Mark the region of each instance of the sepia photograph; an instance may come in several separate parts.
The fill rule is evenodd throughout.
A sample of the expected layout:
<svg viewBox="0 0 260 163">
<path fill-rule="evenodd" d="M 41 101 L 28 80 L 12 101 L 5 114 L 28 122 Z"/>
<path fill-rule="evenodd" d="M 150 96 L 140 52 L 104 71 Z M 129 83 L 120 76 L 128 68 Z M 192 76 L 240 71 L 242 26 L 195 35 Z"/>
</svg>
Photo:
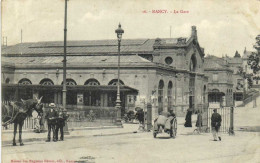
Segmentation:
<svg viewBox="0 0 260 163">
<path fill-rule="evenodd" d="M 260 161 L 260 0 L 107 0 L 1 0 L 1 156 L 1 163 L 256 163 Z"/>
</svg>

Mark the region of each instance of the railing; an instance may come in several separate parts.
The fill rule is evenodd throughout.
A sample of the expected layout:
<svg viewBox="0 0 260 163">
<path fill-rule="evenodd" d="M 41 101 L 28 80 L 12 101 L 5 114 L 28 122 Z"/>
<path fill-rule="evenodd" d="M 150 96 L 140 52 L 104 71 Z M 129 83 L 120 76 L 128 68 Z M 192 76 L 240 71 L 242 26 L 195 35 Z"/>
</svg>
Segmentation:
<svg viewBox="0 0 260 163">
<path fill-rule="evenodd" d="M 72 129 L 76 127 L 94 127 L 111 126 L 116 125 L 116 120 L 117 112 L 115 108 L 114 107 L 110 107 L 90 106 L 71 105 L 67 105 L 67 112 L 69 116 L 67 124 L 68 124 L 68 128 Z M 50 108 L 46 103 L 44 106 L 45 113 Z M 60 107 L 60 109 L 63 105 L 59 104 L 55 107 Z"/>
<path fill-rule="evenodd" d="M 220 129 L 219 131 L 224 133 L 228 133 L 230 128 L 230 107 L 223 107 L 219 108 L 209 108 L 208 111 L 208 126 L 209 132 L 212 131 L 211 122 L 211 117 L 213 113 L 213 110 L 216 109 L 217 109 L 217 111 L 221 116 L 222 120 L 221 124 Z"/>
<path fill-rule="evenodd" d="M 115 125 L 117 113 L 115 109 L 109 109 L 100 107 L 98 108 L 90 108 L 82 110 L 68 110 L 69 117 L 68 122 L 68 126 L 69 128 L 80 127 L 88 127 L 107 126 L 111 126 Z"/>
<path fill-rule="evenodd" d="M 31 117 L 27 117 L 24 122 L 23 128 L 22 128 L 23 130 L 28 129 L 33 129 L 34 127 L 34 119 Z M 14 124 L 10 124 L 5 127 L 2 127 L 3 130 L 13 130 L 14 128 Z M 4 100 L 2 100 L 2 104 L 7 105 L 9 105 L 10 101 Z M 19 126 L 17 126 L 17 131 L 19 128 Z"/>
<path fill-rule="evenodd" d="M 249 92 L 251 93 L 247 94 L 247 96 L 243 101 L 243 105 L 245 106 L 246 105 L 257 98 L 259 96 L 259 92 L 257 91 L 253 92 Z"/>
<path fill-rule="evenodd" d="M 34 126 L 35 122 L 34 118 L 30 117 L 27 117 L 24 122 L 23 129 L 22 127 L 23 130 L 34 129 Z M 3 130 L 13 130 L 14 128 L 14 124 L 10 124 L 5 128 L 6 127 L 2 127 Z M 19 126 L 17 126 L 17 132 L 19 130 Z"/>
<path fill-rule="evenodd" d="M 78 106 L 73 105 L 69 105 L 68 109 L 67 109 L 69 116 L 68 122 L 68 126 L 71 130 L 72 129 L 76 127 L 90 127 L 111 126 L 116 125 L 116 120 L 117 112 L 115 108 L 113 107 L 107 107 L 89 106 L 85 106 L 78 108 Z M 34 129 L 35 121 L 36 120 L 32 117 L 27 117 L 24 122 L 23 129 L 24 130 L 30 130 Z M 14 128 L 14 124 L 9 124 L 5 129 L 3 126 L 3 130 L 13 130 Z M 44 117 L 49 108 L 49 104 L 44 104 Z M 10 102 L 6 101 L 2 101 L 3 104 L 7 104 Z M 47 128 L 47 123 L 45 120 L 45 128 Z M 62 105 L 58 106 L 56 107 L 61 107 Z M 19 129 L 17 126 L 17 130 Z"/>
</svg>

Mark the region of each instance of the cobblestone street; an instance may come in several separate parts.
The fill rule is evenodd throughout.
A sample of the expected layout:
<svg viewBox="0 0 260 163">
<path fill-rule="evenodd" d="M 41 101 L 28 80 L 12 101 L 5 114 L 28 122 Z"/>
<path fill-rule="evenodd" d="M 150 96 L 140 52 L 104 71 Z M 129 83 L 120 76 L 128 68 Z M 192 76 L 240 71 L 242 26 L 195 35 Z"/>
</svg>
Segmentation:
<svg viewBox="0 0 260 163">
<path fill-rule="evenodd" d="M 195 128 L 184 128 L 182 124 L 183 118 L 179 118 L 178 133 L 176 139 L 169 138 L 169 134 L 162 134 L 158 135 L 158 138 L 154 139 L 151 132 L 142 132 L 132 133 L 138 129 L 138 124 L 125 124 L 123 128 L 118 128 L 98 130 L 85 130 L 71 131 L 70 135 L 66 135 L 64 142 L 56 142 L 45 143 L 46 132 L 39 135 L 42 136 L 42 140 L 37 140 L 30 142 L 26 142 L 24 146 L 12 147 L 11 143 L 7 144 L 3 144 L 3 148 L 2 155 L 6 157 L 1 161 L 5 163 L 11 162 L 11 160 L 44 160 L 48 157 L 48 160 L 61 160 L 66 162 L 66 160 L 92 162 L 127 162 L 131 163 L 136 162 L 145 162 L 149 163 L 164 162 L 172 162 L 176 163 L 191 162 L 205 163 L 212 162 L 234 163 L 241 162 L 255 163 L 259 160 L 260 146 L 260 141 L 259 132 L 245 132 L 242 130 L 239 131 L 239 126 L 236 127 L 235 136 L 230 136 L 227 134 L 222 134 L 222 141 L 214 142 L 211 133 L 203 133 L 200 135 L 191 134 Z M 255 109 L 250 111 L 247 109 L 239 108 L 236 113 L 236 121 L 242 118 L 241 114 L 245 114 L 245 113 L 257 115 L 259 111 Z M 247 126 L 254 126 L 255 124 L 248 121 Z M 26 133 L 23 135 L 27 136 L 34 133 Z M 11 141 L 13 136 L 6 138 Z M 257 116 L 253 121 L 257 120 Z"/>
</svg>

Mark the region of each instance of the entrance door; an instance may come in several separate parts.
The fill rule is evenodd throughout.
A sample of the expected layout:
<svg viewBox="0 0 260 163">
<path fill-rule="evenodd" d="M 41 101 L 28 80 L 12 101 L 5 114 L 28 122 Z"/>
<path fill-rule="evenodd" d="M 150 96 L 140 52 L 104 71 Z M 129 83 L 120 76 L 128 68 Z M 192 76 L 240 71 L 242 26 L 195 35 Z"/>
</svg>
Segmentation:
<svg viewBox="0 0 260 163">
<path fill-rule="evenodd" d="M 194 107 L 195 103 L 194 105 L 194 100 L 195 86 L 195 76 L 194 75 L 190 75 L 189 86 L 189 109 L 190 107 L 193 111 L 195 109 Z"/>
</svg>

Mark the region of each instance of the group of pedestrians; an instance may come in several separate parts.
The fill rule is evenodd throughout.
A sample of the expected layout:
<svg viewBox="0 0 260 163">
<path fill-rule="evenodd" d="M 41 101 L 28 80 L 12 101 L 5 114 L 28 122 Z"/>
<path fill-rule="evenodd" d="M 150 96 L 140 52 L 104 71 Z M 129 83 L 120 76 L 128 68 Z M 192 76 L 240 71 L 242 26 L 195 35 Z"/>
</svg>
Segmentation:
<svg viewBox="0 0 260 163">
<path fill-rule="evenodd" d="M 221 125 L 222 119 L 220 114 L 218 112 L 217 114 L 217 109 L 213 109 L 213 113 L 211 117 L 211 122 L 212 132 L 214 140 L 215 141 L 219 140 L 220 141 L 221 141 L 221 137 L 219 131 Z M 187 112 L 185 119 L 185 121 L 184 126 L 187 127 L 192 127 L 192 119 L 191 121 L 192 113 L 192 109 L 188 109 Z M 200 111 L 198 111 L 197 114 L 198 114 L 197 117 L 196 127 L 200 128 L 201 126 L 202 128 L 202 114 L 201 116 L 202 112 Z"/>
<path fill-rule="evenodd" d="M 64 140 L 64 134 L 63 127 L 65 126 L 65 122 L 68 118 L 68 115 L 66 111 L 62 108 L 56 108 L 55 104 L 53 103 L 52 103 L 49 105 L 50 109 L 46 114 L 45 118 L 47 119 L 48 129 L 48 134 L 46 142 L 50 142 L 51 140 L 51 131 L 53 134 L 53 140 L 54 142 L 58 141 L 58 136 L 59 130 L 60 132 L 60 138 L 59 140 L 62 141 Z"/>
</svg>

